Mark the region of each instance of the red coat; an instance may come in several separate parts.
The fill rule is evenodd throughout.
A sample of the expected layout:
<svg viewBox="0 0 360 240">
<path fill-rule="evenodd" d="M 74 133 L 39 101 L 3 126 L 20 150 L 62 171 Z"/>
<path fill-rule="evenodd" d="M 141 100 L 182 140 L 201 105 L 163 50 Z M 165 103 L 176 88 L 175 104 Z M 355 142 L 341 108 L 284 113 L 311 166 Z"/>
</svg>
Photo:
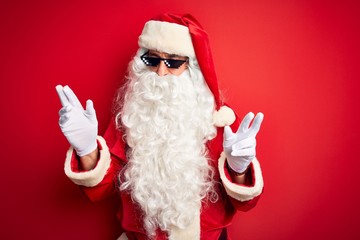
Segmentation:
<svg viewBox="0 0 360 240">
<path fill-rule="evenodd" d="M 126 144 L 123 140 L 121 132 L 115 129 L 114 123 L 112 122 L 104 135 L 104 141 L 100 136 L 98 139 L 98 144 L 100 151 L 100 159 L 95 169 L 88 172 L 80 172 L 78 161 L 76 154 L 70 148 L 65 165 L 65 173 L 77 184 L 82 185 L 83 190 L 91 200 L 98 201 L 118 192 L 120 196 L 120 206 L 117 215 L 120 221 L 121 225 L 129 239 L 147 239 L 145 233 L 143 226 L 141 210 L 137 206 L 131 199 L 130 195 L 126 192 L 118 190 L 118 172 L 126 165 L 127 161 L 125 152 Z M 263 188 L 263 183 L 260 166 L 256 159 L 253 160 L 250 166 L 251 171 L 248 171 L 246 185 L 239 185 L 232 182 L 226 166 L 225 156 L 221 154 L 223 150 L 222 146 L 223 138 L 223 128 L 217 128 L 217 136 L 207 143 L 209 159 L 211 159 L 210 163 L 216 170 L 215 181 L 219 182 L 217 192 L 219 196 L 219 200 L 214 203 L 208 201 L 202 205 L 200 216 L 200 228 L 195 231 L 200 231 L 200 238 L 208 240 L 218 240 L 222 230 L 231 224 L 232 219 L 237 210 L 244 211 L 248 211 L 256 205 Z M 157 239 L 167 239 L 166 234 L 162 232 L 158 231 Z M 239 124 L 237 119 L 231 127 L 236 130 Z"/>
</svg>

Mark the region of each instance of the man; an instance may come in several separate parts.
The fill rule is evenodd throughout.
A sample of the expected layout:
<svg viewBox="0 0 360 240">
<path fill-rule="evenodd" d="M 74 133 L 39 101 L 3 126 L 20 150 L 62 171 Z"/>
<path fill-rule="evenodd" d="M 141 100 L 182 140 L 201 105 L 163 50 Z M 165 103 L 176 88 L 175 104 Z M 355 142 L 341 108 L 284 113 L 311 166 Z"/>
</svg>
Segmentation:
<svg viewBox="0 0 360 240">
<path fill-rule="evenodd" d="M 246 211 L 254 207 L 262 191 L 263 185 L 261 170 L 255 155 L 256 136 L 264 116 L 259 112 L 251 125 L 254 115 L 250 113 L 246 115 L 239 127 L 239 121 L 233 111 L 222 102 L 220 96 L 206 32 L 191 15 L 182 15 L 164 14 L 146 23 L 139 39 L 139 50 L 129 65 L 129 71 L 125 86 L 120 89 L 114 102 L 114 116 L 103 138 L 97 135 L 97 121 L 92 101 L 88 99 L 85 111 L 76 96 L 68 86 L 56 86 L 63 107 L 60 111 L 59 125 L 72 147 L 68 151 L 65 163 L 65 173 L 75 183 L 81 185 L 86 194 L 94 201 L 100 200 L 116 192 L 120 193 L 120 207 L 118 217 L 125 232 L 119 239 L 227 239 L 226 228 L 231 222 L 236 210 Z"/>
</svg>

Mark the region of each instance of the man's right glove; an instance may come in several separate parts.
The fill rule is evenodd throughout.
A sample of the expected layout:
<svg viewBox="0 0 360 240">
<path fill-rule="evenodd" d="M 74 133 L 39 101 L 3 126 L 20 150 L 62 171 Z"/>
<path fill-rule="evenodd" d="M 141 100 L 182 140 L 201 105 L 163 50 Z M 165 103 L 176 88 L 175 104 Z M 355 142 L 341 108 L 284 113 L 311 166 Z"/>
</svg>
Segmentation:
<svg viewBox="0 0 360 240">
<path fill-rule="evenodd" d="M 56 90 L 59 96 L 62 106 L 59 112 L 60 119 L 59 120 L 59 125 L 63 133 L 71 145 L 75 150 L 78 156 L 83 156 L 92 152 L 97 148 L 97 144 L 98 124 L 94 107 L 93 106 L 93 102 L 91 100 L 87 100 L 86 105 L 86 109 L 85 111 L 77 97 L 71 89 L 67 86 L 62 87 L 61 85 L 57 85 Z"/>
</svg>

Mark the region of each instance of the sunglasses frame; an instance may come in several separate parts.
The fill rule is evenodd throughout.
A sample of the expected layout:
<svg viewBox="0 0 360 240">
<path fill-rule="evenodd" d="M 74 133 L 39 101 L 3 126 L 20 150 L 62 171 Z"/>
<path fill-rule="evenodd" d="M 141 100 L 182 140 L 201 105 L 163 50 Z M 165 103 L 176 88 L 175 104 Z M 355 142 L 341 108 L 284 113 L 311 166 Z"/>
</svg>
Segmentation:
<svg viewBox="0 0 360 240">
<path fill-rule="evenodd" d="M 172 59 L 156 57 L 153 57 L 145 56 L 150 52 L 148 51 L 141 55 L 140 58 L 144 63 L 145 65 L 153 67 L 157 67 L 160 63 L 162 61 L 163 61 L 167 68 L 173 69 L 177 69 L 183 65 L 184 63 L 188 62 L 188 58 L 185 60 L 176 59 Z M 153 61 L 151 60 L 156 61 L 155 63 L 150 61 Z M 155 65 L 154 65 L 156 62 L 158 63 Z M 175 63 L 175 67 L 174 65 Z"/>
</svg>

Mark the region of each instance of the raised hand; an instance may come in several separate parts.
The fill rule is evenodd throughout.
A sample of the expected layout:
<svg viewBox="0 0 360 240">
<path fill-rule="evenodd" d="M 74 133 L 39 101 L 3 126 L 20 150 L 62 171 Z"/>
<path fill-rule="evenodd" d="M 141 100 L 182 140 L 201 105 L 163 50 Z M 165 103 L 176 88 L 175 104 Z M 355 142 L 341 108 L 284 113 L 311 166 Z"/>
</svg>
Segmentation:
<svg viewBox="0 0 360 240">
<path fill-rule="evenodd" d="M 224 141 L 223 143 L 224 151 L 226 155 L 228 164 L 235 172 L 242 173 L 246 170 L 252 160 L 256 155 L 256 136 L 259 130 L 264 117 L 263 113 L 258 113 L 254 119 L 254 113 L 250 112 L 245 116 L 240 125 L 236 133 L 233 133 L 229 126 L 225 126 L 224 131 Z M 250 124 L 253 119 L 253 122 L 250 127 Z"/>
<path fill-rule="evenodd" d="M 55 87 L 59 96 L 62 106 L 59 112 L 60 119 L 59 120 L 59 125 L 64 135 L 80 157 L 90 153 L 97 148 L 97 143 L 96 139 L 98 132 L 98 124 L 95 110 L 93 106 L 93 102 L 91 100 L 87 100 L 86 105 L 86 109 L 83 108 L 80 102 L 77 97 L 72 90 L 67 86 L 63 86 L 59 85 Z"/>
</svg>

